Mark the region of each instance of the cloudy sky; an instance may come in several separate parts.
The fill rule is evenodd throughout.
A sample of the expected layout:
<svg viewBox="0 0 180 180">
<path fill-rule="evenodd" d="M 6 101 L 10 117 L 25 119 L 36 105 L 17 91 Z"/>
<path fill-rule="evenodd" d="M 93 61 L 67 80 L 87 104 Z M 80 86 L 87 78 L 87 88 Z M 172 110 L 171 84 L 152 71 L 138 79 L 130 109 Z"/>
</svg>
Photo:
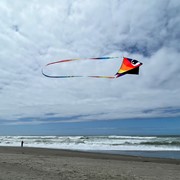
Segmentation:
<svg viewBox="0 0 180 180">
<path fill-rule="evenodd" d="M 180 38 L 180 0 L 174 0 L 61 0 L 33 0 L 29 1 L 19 0 L 0 0 L 0 7 L 0 126 L 1 134 L 87 134 L 113 134 L 137 134 L 140 127 L 143 132 L 154 133 L 161 132 L 165 134 L 174 132 L 178 135 L 180 124 L 180 48 L 179 44 Z M 77 78 L 67 79 L 50 79 L 41 75 L 41 68 L 47 63 L 62 59 L 77 58 L 99 57 L 100 56 L 120 56 L 118 62 L 120 66 L 123 55 L 143 62 L 139 76 L 127 75 L 114 80 L 106 79 Z M 95 71 L 102 65 L 101 71 L 114 76 L 117 63 L 103 63 L 86 64 L 79 62 L 75 67 L 65 64 L 55 68 L 56 73 L 69 72 L 79 75 L 84 72 L 99 73 Z"/>
</svg>

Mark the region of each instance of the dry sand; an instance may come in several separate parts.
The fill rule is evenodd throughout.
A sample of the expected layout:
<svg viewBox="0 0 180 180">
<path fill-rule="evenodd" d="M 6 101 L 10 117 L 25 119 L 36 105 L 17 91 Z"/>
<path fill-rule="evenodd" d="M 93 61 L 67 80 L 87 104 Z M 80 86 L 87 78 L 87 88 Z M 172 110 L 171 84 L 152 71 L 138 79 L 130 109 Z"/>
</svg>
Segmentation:
<svg viewBox="0 0 180 180">
<path fill-rule="evenodd" d="M 80 152 L 72 151 L 58 150 L 35 148 L 24 148 L 4 147 L 0 147 L 0 180 L 44 180 L 122 180 L 155 180 L 153 179 L 162 180 L 176 180 L 180 179 L 180 160 L 163 159 L 149 158 L 135 157 L 131 156 L 113 155 L 94 153 Z"/>
</svg>

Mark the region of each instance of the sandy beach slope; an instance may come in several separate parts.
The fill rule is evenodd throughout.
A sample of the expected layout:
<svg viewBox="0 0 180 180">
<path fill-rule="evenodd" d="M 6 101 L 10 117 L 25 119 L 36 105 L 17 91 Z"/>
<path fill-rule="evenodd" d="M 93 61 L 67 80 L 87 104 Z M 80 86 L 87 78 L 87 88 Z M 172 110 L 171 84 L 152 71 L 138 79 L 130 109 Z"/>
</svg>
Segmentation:
<svg viewBox="0 0 180 180">
<path fill-rule="evenodd" d="M 38 180 L 142 180 L 155 180 L 153 179 L 162 180 L 176 180 L 180 179 L 180 160 L 163 159 L 149 158 L 135 157 L 129 156 L 113 155 L 93 153 L 71 151 L 61 150 L 45 149 L 37 148 L 26 148 L 4 147 L 0 147 L 0 180 L 33 180 L 31 179 Z"/>
</svg>

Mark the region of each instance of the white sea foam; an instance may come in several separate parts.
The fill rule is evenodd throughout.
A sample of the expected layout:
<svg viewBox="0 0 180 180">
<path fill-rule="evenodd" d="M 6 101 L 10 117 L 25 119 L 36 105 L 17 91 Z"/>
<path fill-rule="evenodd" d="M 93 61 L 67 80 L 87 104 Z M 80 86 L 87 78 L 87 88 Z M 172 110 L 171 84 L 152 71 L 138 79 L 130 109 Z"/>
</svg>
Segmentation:
<svg viewBox="0 0 180 180">
<path fill-rule="evenodd" d="M 121 150 L 144 151 L 179 151 L 180 149 L 180 137 L 158 137 L 150 136 L 146 137 L 142 136 L 0 136 L 0 146 L 20 146 L 22 140 L 23 142 L 24 140 L 24 146 L 29 147 L 34 147 L 51 148 L 60 149 L 83 150 L 101 150 L 106 151 L 111 150 Z"/>
</svg>

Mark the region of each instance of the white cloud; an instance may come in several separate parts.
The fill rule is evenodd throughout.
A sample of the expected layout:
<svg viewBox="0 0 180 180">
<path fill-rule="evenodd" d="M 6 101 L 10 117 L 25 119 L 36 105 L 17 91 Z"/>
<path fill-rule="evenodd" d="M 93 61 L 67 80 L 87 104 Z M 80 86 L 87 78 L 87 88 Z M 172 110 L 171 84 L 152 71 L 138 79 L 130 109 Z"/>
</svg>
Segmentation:
<svg viewBox="0 0 180 180">
<path fill-rule="evenodd" d="M 178 59 L 180 54 L 179 43 L 180 35 L 179 31 L 180 27 L 180 5 L 179 1 L 171 0 L 153 0 L 149 1 L 139 0 L 138 1 L 132 0 L 123 1 L 117 0 L 99 0 L 95 1 L 89 0 L 75 0 L 27 1 L 17 0 L 13 2 L 6 0 L 0 2 L 0 63 L 0 72 L 1 76 L 0 83 L 0 119 L 13 120 L 29 117 L 46 118 L 45 113 L 53 113 L 52 117 L 68 117 L 81 115 L 78 120 L 77 116 L 74 121 L 130 118 L 137 117 L 176 116 L 180 113 L 163 113 L 163 107 L 166 111 L 166 107 L 177 108 L 180 106 L 180 86 L 178 82 L 180 81 L 180 63 Z M 41 67 L 49 62 L 61 59 L 68 58 L 106 56 L 104 55 L 127 56 L 138 59 L 144 63 L 140 71 L 140 76 L 125 76 L 116 80 L 79 78 L 73 79 L 50 79 L 46 78 L 41 75 Z M 86 67 L 84 63 L 79 63 L 75 70 L 71 67 L 68 73 L 82 73 L 82 68 L 85 71 L 96 70 L 91 65 Z M 109 74 L 112 67 L 113 76 L 115 74 L 113 65 L 107 64 L 104 68 Z M 156 108 L 161 111 L 151 111 Z M 65 65 L 61 67 L 67 68 Z"/>
</svg>

